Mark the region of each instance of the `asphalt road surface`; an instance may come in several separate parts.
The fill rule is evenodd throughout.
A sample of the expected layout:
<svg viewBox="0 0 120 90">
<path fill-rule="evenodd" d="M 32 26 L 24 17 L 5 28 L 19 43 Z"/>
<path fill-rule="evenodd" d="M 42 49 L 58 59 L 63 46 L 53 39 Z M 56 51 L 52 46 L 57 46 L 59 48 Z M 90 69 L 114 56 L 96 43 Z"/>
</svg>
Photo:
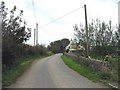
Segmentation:
<svg viewBox="0 0 120 90">
<path fill-rule="evenodd" d="M 53 55 L 39 60 L 37 60 L 31 64 L 31 66 L 17 79 L 15 83 L 8 87 L 11 88 L 107 88 L 107 87 L 99 83 L 95 83 L 80 75 L 76 72 L 71 69 L 65 65 L 60 56 L 62 55 L 60 54 L 55 54 L 57 55 Z"/>
</svg>

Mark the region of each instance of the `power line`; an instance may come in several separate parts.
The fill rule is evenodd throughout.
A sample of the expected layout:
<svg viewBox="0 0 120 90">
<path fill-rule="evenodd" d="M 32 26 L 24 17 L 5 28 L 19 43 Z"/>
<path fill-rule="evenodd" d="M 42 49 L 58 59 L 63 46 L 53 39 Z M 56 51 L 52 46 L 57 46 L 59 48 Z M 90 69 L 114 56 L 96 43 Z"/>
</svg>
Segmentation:
<svg viewBox="0 0 120 90">
<path fill-rule="evenodd" d="M 55 19 L 39 27 L 40 29 L 41 27 L 43 31 L 43 27 L 44 27 L 56 21 L 69 15 L 77 11 L 82 8 L 84 7 L 79 7 L 81 8 L 78 8 L 66 14 Z M 35 20 L 37 24 L 37 19 L 35 9 L 34 1 L 32 0 L 32 2 L 34 14 Z M 54 38 L 54 36 L 45 31 L 45 28 L 44 30 L 47 34 L 53 38 Z"/>
<path fill-rule="evenodd" d="M 33 9 L 35 20 L 37 22 L 36 14 L 35 9 L 34 1 L 32 0 Z"/>
<path fill-rule="evenodd" d="M 48 32 L 42 27 L 41 28 L 42 30 L 52 38 L 55 39 L 53 38 L 57 38 L 56 37 Z"/>
<path fill-rule="evenodd" d="M 81 8 L 78 8 L 66 14 L 55 19 L 39 27 L 40 28 L 44 27 L 56 21 L 69 15 L 77 11 L 82 8 L 84 7 L 79 7 Z"/>
<path fill-rule="evenodd" d="M 93 19 L 92 17 L 91 14 L 87 8 L 87 10 L 88 14 L 91 19 L 92 21 Z"/>
<path fill-rule="evenodd" d="M 43 27 L 44 27 L 58 20 L 71 14 L 77 11 L 82 8 L 84 7 L 79 7 L 81 8 L 78 8 L 66 14 L 55 19 L 39 27 L 40 28 L 43 30 L 44 30 L 44 32 L 48 34 L 50 36 L 52 37 L 50 38 L 56 38 L 56 37 L 47 32 Z"/>
</svg>

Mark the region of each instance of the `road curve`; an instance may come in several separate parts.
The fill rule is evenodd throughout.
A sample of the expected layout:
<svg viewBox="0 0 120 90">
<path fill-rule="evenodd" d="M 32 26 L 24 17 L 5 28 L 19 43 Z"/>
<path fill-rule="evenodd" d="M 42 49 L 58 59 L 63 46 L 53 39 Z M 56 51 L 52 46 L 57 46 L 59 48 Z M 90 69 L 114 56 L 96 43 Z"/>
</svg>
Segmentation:
<svg viewBox="0 0 120 90">
<path fill-rule="evenodd" d="M 15 83 L 8 87 L 11 88 L 107 88 L 107 87 L 101 84 L 95 83 L 80 75 L 65 65 L 63 61 L 62 61 L 60 56 L 62 55 L 60 54 L 56 54 L 39 60 L 37 60 L 34 62 L 32 64 L 29 69 L 28 69 L 17 79 Z"/>
</svg>

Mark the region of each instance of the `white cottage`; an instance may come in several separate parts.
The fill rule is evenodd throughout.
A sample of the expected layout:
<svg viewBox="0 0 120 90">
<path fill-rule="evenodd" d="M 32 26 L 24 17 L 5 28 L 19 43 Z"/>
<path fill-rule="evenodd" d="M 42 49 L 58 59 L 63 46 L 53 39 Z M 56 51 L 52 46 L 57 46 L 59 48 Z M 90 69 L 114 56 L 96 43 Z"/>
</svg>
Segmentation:
<svg viewBox="0 0 120 90">
<path fill-rule="evenodd" d="M 66 45 L 65 51 L 68 53 L 72 53 L 78 51 L 84 51 L 86 49 L 84 47 L 80 45 L 79 46 L 75 45 L 77 44 L 75 43 L 71 40 L 69 45 L 67 47 Z"/>
</svg>

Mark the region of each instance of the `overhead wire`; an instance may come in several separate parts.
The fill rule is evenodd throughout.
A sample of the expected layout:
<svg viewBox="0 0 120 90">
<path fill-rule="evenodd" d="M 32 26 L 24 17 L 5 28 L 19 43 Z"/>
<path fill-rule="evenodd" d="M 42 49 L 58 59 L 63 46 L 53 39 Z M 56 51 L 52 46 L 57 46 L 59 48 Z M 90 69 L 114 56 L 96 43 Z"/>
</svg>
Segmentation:
<svg viewBox="0 0 120 90">
<path fill-rule="evenodd" d="M 87 8 L 87 10 L 88 14 L 91 20 L 93 20 L 92 16 L 91 15 L 91 14 Z"/>
<path fill-rule="evenodd" d="M 53 38 L 57 38 L 53 35 L 52 35 L 46 31 L 43 27 L 44 27 L 56 21 L 69 15 L 77 11 L 82 8 L 84 7 L 79 7 L 81 8 L 78 8 L 68 13 L 57 18 L 41 26 L 38 28 L 42 28 L 42 30 L 43 30 L 49 35 Z"/>
<path fill-rule="evenodd" d="M 37 22 L 36 12 L 35 8 L 34 1 L 32 0 L 32 2 L 34 14 L 35 20 L 37 24 Z"/>
<path fill-rule="evenodd" d="M 45 24 L 41 26 L 39 26 L 40 29 L 41 27 L 43 31 L 47 33 L 47 34 L 53 38 L 55 38 L 55 37 L 46 31 L 43 27 L 44 27 L 54 22 L 67 16 L 70 15 L 75 12 L 81 9 L 82 8 L 84 8 L 82 7 L 84 6 L 80 7 L 72 11 L 61 16 Z M 37 24 L 36 10 L 35 9 L 34 1 L 32 0 L 32 2 L 34 14 L 35 20 Z"/>
<path fill-rule="evenodd" d="M 35 21 L 37 24 L 37 20 L 35 7 L 34 1 L 32 0 L 33 11 L 34 13 Z M 54 36 L 49 33 L 43 28 L 41 28 L 42 30 L 52 38 L 56 38 Z"/>
<path fill-rule="evenodd" d="M 52 39 L 56 38 L 56 37 L 48 32 L 42 27 L 41 28 L 44 32 L 50 36 L 52 37 L 50 38 L 54 38 Z"/>
<path fill-rule="evenodd" d="M 44 27 L 56 21 L 69 15 L 77 11 L 82 8 L 84 7 L 79 7 L 81 8 L 78 8 L 68 13 L 57 18 L 43 25 L 38 28 L 40 28 Z"/>
</svg>

